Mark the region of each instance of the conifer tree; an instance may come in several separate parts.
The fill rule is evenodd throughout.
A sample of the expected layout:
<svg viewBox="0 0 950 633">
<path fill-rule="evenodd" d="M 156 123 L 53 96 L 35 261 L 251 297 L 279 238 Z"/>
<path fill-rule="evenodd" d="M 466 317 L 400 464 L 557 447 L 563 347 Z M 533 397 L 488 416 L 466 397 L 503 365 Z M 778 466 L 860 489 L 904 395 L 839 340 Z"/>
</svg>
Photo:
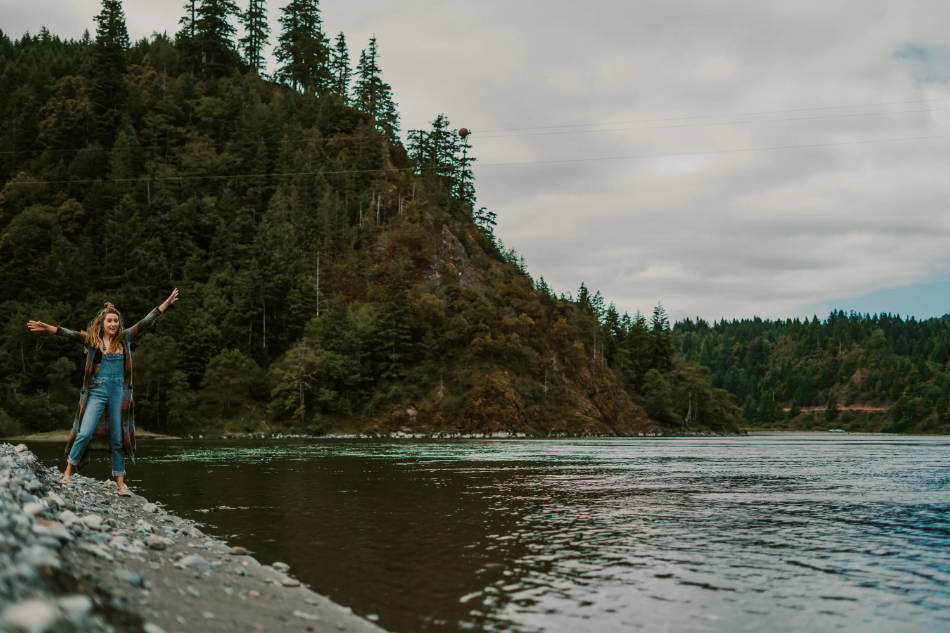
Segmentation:
<svg viewBox="0 0 950 633">
<path fill-rule="evenodd" d="M 476 200 L 476 193 L 474 183 L 474 175 L 471 166 L 477 159 L 473 156 L 471 156 L 469 151 L 472 147 L 468 136 L 464 136 L 458 143 L 458 147 L 461 152 L 457 159 L 457 169 L 456 196 L 461 200 L 473 208 Z"/>
<path fill-rule="evenodd" d="M 575 299 L 576 304 L 586 311 L 592 312 L 593 308 L 591 302 L 591 295 L 585 283 L 581 282 L 577 292 L 576 301 Z"/>
<path fill-rule="evenodd" d="M 129 47 L 129 38 L 124 14 L 120 0 L 103 0 L 101 11 L 95 18 L 97 24 L 95 46 L 95 66 L 93 82 L 92 99 L 94 110 L 97 116 L 101 140 L 105 143 L 111 144 L 123 110 L 126 96 L 125 73 L 127 61 L 126 54 Z"/>
<path fill-rule="evenodd" d="M 492 244 L 497 247 L 496 238 L 494 234 L 494 228 L 497 223 L 497 216 L 495 212 L 490 211 L 485 207 L 481 207 L 473 213 L 473 219 L 475 223 L 486 235 Z"/>
<path fill-rule="evenodd" d="M 430 173 L 452 179 L 456 178 L 457 170 L 458 136 L 450 127 L 450 122 L 444 114 L 439 114 L 432 123 L 432 129 L 429 135 L 429 147 L 430 155 L 426 165 Z"/>
<path fill-rule="evenodd" d="M 239 10 L 234 0 L 201 0 L 195 10 L 193 27 L 195 52 L 200 55 L 200 64 L 203 70 L 218 74 L 233 61 L 236 55 L 233 40 L 236 30 L 229 20 L 239 15 Z"/>
<path fill-rule="evenodd" d="M 329 67 L 330 59 L 329 43 L 323 32 L 323 27 L 320 15 L 319 0 L 292 0 L 282 10 L 282 15 L 279 20 L 283 28 L 274 53 L 279 66 L 276 74 L 277 78 L 295 88 L 308 93 L 323 93 L 330 87 L 331 79 Z"/>
<path fill-rule="evenodd" d="M 185 12 L 179 21 L 180 29 L 176 36 L 179 41 L 183 43 L 187 41 L 194 40 L 195 36 L 195 29 L 198 0 L 188 0 L 183 7 Z"/>
<path fill-rule="evenodd" d="M 629 326 L 623 339 L 622 348 L 624 363 L 621 374 L 626 387 L 635 392 L 641 392 L 645 375 L 651 366 L 650 335 L 647 322 L 643 314 L 637 311 L 632 320 L 628 319 Z"/>
<path fill-rule="evenodd" d="M 377 61 L 378 55 L 377 42 L 374 35 L 369 41 L 368 49 L 361 51 L 359 63 L 356 72 L 356 84 L 354 88 L 353 102 L 356 107 L 369 115 L 374 120 L 376 128 L 387 135 L 391 140 L 396 140 L 399 129 L 399 116 L 393 99 L 391 86 L 383 81 L 381 77 L 381 71 Z"/>
<path fill-rule="evenodd" d="M 331 90 L 344 98 L 345 102 L 349 100 L 349 86 L 352 74 L 347 46 L 344 33 L 340 31 L 335 40 L 335 44 L 331 54 L 330 68 L 331 82 Z"/>
<path fill-rule="evenodd" d="M 250 0 L 247 10 L 242 14 L 241 19 L 245 34 L 240 40 L 241 49 L 245 63 L 260 76 L 264 68 L 264 48 L 268 42 L 270 29 L 267 19 L 266 0 Z"/>
<path fill-rule="evenodd" d="M 406 146 L 408 155 L 410 159 L 415 167 L 415 173 L 422 174 L 426 172 L 430 159 L 431 151 L 429 134 L 424 130 L 415 129 L 407 131 L 407 141 Z"/>
<path fill-rule="evenodd" d="M 650 337 L 651 367 L 663 372 L 671 371 L 674 352 L 668 316 L 662 305 L 658 303 L 654 309 L 651 324 Z"/>
</svg>

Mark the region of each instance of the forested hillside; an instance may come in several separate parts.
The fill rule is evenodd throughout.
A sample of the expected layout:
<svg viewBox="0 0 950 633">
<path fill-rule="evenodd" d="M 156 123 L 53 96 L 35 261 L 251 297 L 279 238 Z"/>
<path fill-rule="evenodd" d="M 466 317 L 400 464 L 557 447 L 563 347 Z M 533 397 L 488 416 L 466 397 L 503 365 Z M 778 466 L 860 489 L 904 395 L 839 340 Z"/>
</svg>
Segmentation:
<svg viewBox="0 0 950 633">
<path fill-rule="evenodd" d="M 751 319 L 714 323 L 688 320 L 675 324 L 674 333 L 675 346 L 684 356 L 712 368 L 714 384 L 737 394 L 751 423 L 779 428 L 822 428 L 839 427 L 852 430 L 943 433 L 950 432 L 950 315 L 920 321 L 887 314 L 872 315 L 834 311 L 825 321 L 793 319 L 774 321 Z"/>
<path fill-rule="evenodd" d="M 264 1 L 251 2 L 243 13 L 229 0 L 188 2 L 178 34 L 129 43 L 121 2 L 104 0 L 95 35 L 67 42 L 44 30 L 15 39 L 0 33 L 0 379 L 0 434 L 65 428 L 72 418 L 80 384 L 82 351 L 61 338 L 28 332 L 28 318 L 81 329 L 106 300 L 116 304 L 130 325 L 179 286 L 183 297 L 137 344 L 134 382 L 138 423 L 152 430 L 184 434 L 216 431 L 481 433 L 505 430 L 530 434 L 737 430 L 742 414 L 728 393 L 711 387 L 706 370 L 673 354 L 670 325 L 659 307 L 652 322 L 621 315 L 582 289 L 576 298 L 558 297 L 493 235 L 494 213 L 476 206 L 470 142 L 438 114 L 429 130 L 409 130 L 403 145 L 393 89 L 383 80 L 378 43 L 371 39 L 352 69 L 345 35 L 326 36 L 316 0 L 293 0 L 280 10 L 282 31 L 274 37 L 275 76 L 264 77 L 263 48 L 269 40 Z"/>
</svg>

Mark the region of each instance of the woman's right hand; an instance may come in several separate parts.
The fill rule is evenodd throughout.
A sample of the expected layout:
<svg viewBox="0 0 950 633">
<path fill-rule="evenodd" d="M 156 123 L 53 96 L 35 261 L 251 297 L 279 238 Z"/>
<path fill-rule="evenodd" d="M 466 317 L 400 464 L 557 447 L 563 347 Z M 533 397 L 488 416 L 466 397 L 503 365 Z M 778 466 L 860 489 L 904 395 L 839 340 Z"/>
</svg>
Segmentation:
<svg viewBox="0 0 950 633">
<path fill-rule="evenodd" d="M 27 326 L 29 330 L 37 332 L 44 331 L 50 333 L 55 333 L 57 329 L 56 327 L 45 323 L 40 321 L 31 320 L 27 322 Z"/>
</svg>

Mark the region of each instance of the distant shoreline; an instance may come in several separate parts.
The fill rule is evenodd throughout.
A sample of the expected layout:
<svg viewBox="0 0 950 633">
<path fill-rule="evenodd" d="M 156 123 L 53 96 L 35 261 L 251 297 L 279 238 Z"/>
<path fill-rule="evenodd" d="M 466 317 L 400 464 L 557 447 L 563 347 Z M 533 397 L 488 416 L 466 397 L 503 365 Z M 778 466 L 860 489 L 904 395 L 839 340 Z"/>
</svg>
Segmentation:
<svg viewBox="0 0 950 633">
<path fill-rule="evenodd" d="M 798 434 L 804 433 L 828 435 L 878 435 L 897 436 L 912 435 L 933 436 L 946 435 L 942 433 L 893 433 L 877 431 L 834 429 L 809 429 L 757 427 L 750 427 L 736 433 L 712 433 L 708 432 L 684 433 L 679 432 L 614 435 L 563 434 L 544 436 L 535 436 L 520 434 L 433 434 L 396 432 L 389 434 L 372 434 L 330 433 L 323 435 L 293 434 L 289 433 L 203 434 L 195 436 L 174 436 L 145 431 L 137 432 L 137 439 L 150 441 L 197 440 L 328 440 L 478 440 L 494 439 L 499 440 L 536 440 L 593 438 L 602 439 L 632 439 L 730 437 L 743 437 L 753 435 Z M 3 442 L 66 442 L 69 431 L 58 430 L 34 434 L 0 438 Z"/>
</svg>

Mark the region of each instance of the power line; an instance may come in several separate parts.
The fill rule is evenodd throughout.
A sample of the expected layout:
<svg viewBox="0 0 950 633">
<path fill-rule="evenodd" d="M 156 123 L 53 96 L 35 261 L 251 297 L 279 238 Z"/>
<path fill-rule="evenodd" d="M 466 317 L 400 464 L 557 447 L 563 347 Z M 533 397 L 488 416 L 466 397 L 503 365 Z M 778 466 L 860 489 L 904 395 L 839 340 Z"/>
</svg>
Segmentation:
<svg viewBox="0 0 950 633">
<path fill-rule="evenodd" d="M 924 108 L 920 109 L 876 112 L 831 113 L 822 115 L 765 119 L 736 118 L 717 121 L 702 121 L 702 119 L 721 118 L 726 115 L 700 115 L 649 119 L 633 125 L 617 123 L 623 127 L 599 127 L 607 124 L 584 123 L 555 126 L 542 126 L 531 128 L 514 128 L 480 131 L 477 137 L 485 139 L 629 131 L 641 129 L 668 129 L 684 127 L 723 126 L 843 118 L 876 117 L 945 111 L 945 108 Z M 379 139 L 353 134 L 337 134 L 317 139 L 295 139 L 240 141 L 225 141 L 220 144 L 223 149 L 262 146 L 267 147 L 298 144 L 305 147 L 309 144 L 324 147 L 333 143 L 359 140 L 365 143 L 375 142 Z M 77 148 L 45 148 L 33 146 L 14 150 L 0 150 L 0 155 L 51 153 L 73 153 L 88 150 L 89 146 Z M 819 110 L 840 109 L 847 107 L 872 107 L 868 106 L 829 106 L 820 108 L 801 108 L 756 112 L 732 115 L 736 117 Z M 137 145 L 131 144 L 125 147 L 153 151 L 170 149 L 168 145 Z M 924 100 L 892 102 L 892 104 L 932 103 Z M 697 121 L 662 125 L 650 125 L 668 121 Z M 874 104 L 875 107 L 889 104 Z M 587 127 L 597 129 L 580 129 Z"/>
<path fill-rule="evenodd" d="M 904 142 L 943 139 L 950 139 L 950 135 L 927 135 L 910 137 L 897 137 L 878 139 L 856 139 L 837 142 L 734 148 L 703 151 L 651 154 L 640 154 L 548 160 L 480 163 L 480 167 L 509 167 L 623 160 L 644 160 L 664 158 L 687 157 L 741 153 L 784 151 L 891 142 Z M 10 186 L 29 185 L 131 183 L 148 183 L 202 180 L 229 180 L 296 177 L 305 176 L 380 173 L 402 173 L 418 171 L 416 167 L 396 168 L 386 168 L 351 170 L 331 170 L 236 174 L 184 174 L 174 176 L 123 178 L 9 181 Z"/>
<path fill-rule="evenodd" d="M 822 143 L 787 145 L 781 145 L 713 150 L 696 152 L 686 152 L 659 154 L 626 155 L 572 159 L 561 159 L 537 161 L 486 163 L 481 163 L 481 167 L 490 166 L 522 166 L 622 160 L 649 159 L 704 156 L 709 155 L 795 150 L 886 142 L 900 142 L 941 139 L 950 139 L 950 135 L 929 135 L 925 136 L 874 139 L 857 139 L 845 141 Z"/>
<path fill-rule="evenodd" d="M 812 120 L 838 118 L 850 118 L 884 116 L 942 111 L 942 109 L 920 109 L 891 112 L 843 113 L 802 117 L 788 117 L 768 119 L 743 119 L 694 123 L 683 123 L 663 125 L 649 125 L 645 124 L 631 127 L 626 127 L 580 130 L 552 130 L 544 132 L 532 132 L 521 134 L 504 134 L 490 135 L 480 134 L 479 138 L 504 138 L 514 136 L 524 137 L 531 136 L 557 135 L 625 131 L 645 129 L 664 129 L 709 126 L 720 126 Z"/>
<path fill-rule="evenodd" d="M 742 117 L 813 111 L 832 110 L 838 110 L 850 108 L 876 108 L 894 105 L 933 104 L 929 99 L 908 100 L 860 104 L 802 107 L 761 111 L 715 114 L 696 114 L 654 118 L 642 120 L 638 123 L 645 123 L 700 119 Z M 593 127 L 603 124 L 593 123 L 571 123 L 542 126 L 487 129 L 480 130 L 481 134 L 501 132 L 510 132 L 582 127 Z M 617 122 L 612 125 L 627 125 L 634 122 Z"/>
</svg>

